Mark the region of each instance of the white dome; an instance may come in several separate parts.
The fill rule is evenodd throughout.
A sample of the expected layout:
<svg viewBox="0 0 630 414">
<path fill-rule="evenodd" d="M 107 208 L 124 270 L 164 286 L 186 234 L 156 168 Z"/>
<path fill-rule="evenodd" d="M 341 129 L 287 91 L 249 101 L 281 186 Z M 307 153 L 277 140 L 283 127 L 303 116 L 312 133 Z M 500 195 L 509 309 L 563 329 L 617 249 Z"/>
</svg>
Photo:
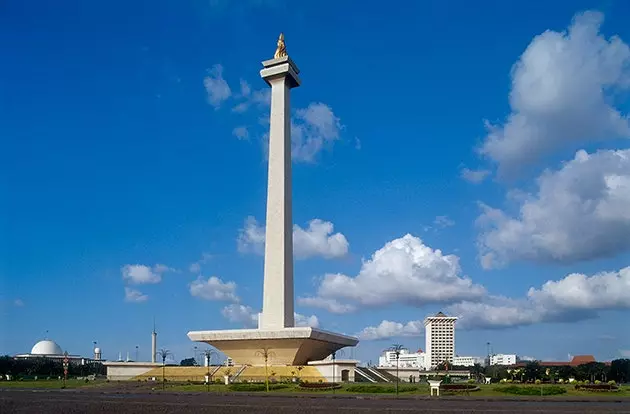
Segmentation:
<svg viewBox="0 0 630 414">
<path fill-rule="evenodd" d="M 38 355 L 60 355 L 64 353 L 61 348 L 58 344 L 51 340 L 44 340 L 35 344 L 31 350 L 31 354 Z"/>
<path fill-rule="evenodd" d="M 94 353 L 101 353 L 101 349 L 97 347 L 94 349 Z"/>
</svg>

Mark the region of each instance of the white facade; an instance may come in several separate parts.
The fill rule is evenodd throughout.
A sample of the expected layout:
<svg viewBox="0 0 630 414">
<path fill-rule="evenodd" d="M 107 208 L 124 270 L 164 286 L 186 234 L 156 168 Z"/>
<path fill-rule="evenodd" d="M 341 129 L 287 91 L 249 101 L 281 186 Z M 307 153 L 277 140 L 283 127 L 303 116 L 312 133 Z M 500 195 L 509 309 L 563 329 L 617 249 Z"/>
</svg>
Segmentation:
<svg viewBox="0 0 630 414">
<path fill-rule="evenodd" d="M 456 366 L 462 366 L 469 367 L 473 366 L 476 364 L 484 365 L 484 358 L 482 357 L 466 356 L 455 356 L 454 358 L 453 356 L 452 364 Z"/>
<path fill-rule="evenodd" d="M 491 356 L 490 361 L 490 365 L 505 365 L 503 366 L 511 365 L 515 365 L 517 362 L 517 355 L 513 354 L 496 354 Z"/>
<path fill-rule="evenodd" d="M 425 369 L 433 369 L 439 364 L 446 361 L 453 363 L 453 359 L 455 355 L 455 323 L 458 317 L 451 317 L 440 312 L 434 316 L 426 318 L 424 322 L 425 326 L 426 355 L 425 364 Z"/>
<path fill-rule="evenodd" d="M 398 359 L 398 368 L 415 368 L 419 369 L 424 368 L 426 354 L 420 350 L 414 353 L 410 353 L 408 349 L 401 349 Z M 396 353 L 393 351 L 385 351 L 379 358 L 379 367 L 396 367 Z"/>
</svg>

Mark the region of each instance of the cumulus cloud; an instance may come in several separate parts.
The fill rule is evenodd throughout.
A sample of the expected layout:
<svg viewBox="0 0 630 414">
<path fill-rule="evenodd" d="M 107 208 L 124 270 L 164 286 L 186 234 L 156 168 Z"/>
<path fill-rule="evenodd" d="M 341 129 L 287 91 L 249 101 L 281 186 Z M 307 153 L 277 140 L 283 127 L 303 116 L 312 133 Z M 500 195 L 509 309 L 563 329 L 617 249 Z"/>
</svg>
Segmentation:
<svg viewBox="0 0 630 414">
<path fill-rule="evenodd" d="M 25 305 L 23 301 L 22 300 L 18 298 L 13 301 L 14 306 L 19 307 L 23 307 Z"/>
<path fill-rule="evenodd" d="M 294 313 L 295 326 L 300 327 L 307 327 L 318 328 L 320 325 L 318 317 L 314 315 L 309 316 L 301 315 L 303 314 Z"/>
<path fill-rule="evenodd" d="M 207 95 L 208 103 L 216 109 L 220 108 L 221 104 L 232 96 L 232 92 L 228 84 L 223 77 L 223 67 L 219 64 L 215 64 L 212 69 L 208 70 L 208 74 L 204 79 L 204 85 Z"/>
<path fill-rule="evenodd" d="M 530 288 L 526 297 L 518 300 L 507 298 L 490 296 L 479 302 L 466 301 L 450 306 L 447 311 L 460 317 L 460 326 L 467 328 L 502 328 L 548 322 L 565 322 L 582 320 L 597 317 L 599 311 L 630 308 L 630 266 L 614 272 L 601 272 L 590 276 L 576 273 L 570 274 L 558 281 L 547 281 L 540 289 Z"/>
<path fill-rule="evenodd" d="M 485 295 L 485 290 L 482 286 L 474 284 L 469 278 L 462 275 L 458 257 L 454 255 L 445 255 L 439 250 L 434 250 L 423 243 L 421 239 L 408 234 L 403 237 L 390 242 L 374 253 L 370 259 L 364 262 L 357 276 L 352 277 L 342 274 L 326 274 L 320 284 L 315 298 L 299 298 L 299 304 L 315 306 L 320 304 L 326 309 L 331 300 L 350 305 L 349 309 L 354 309 L 358 306 L 369 307 L 378 307 L 401 303 L 418 307 L 433 303 L 449 303 L 464 300 L 475 300 Z"/>
<path fill-rule="evenodd" d="M 162 264 L 156 264 L 155 266 L 151 267 L 145 265 L 135 264 L 134 265 L 126 264 L 121 269 L 123 280 L 130 284 L 153 284 L 160 283 L 162 278 L 163 273 L 176 270 Z"/>
<path fill-rule="evenodd" d="M 377 326 L 370 326 L 365 328 L 357 334 L 357 337 L 362 340 L 366 340 L 389 339 L 397 337 L 408 337 L 419 336 L 424 333 L 424 323 L 420 320 L 410 321 L 405 324 L 384 320 Z"/>
<path fill-rule="evenodd" d="M 482 205 L 483 212 L 477 220 L 481 230 L 478 240 L 482 265 L 487 268 L 497 267 L 510 261 L 519 260 L 547 263 L 570 263 L 607 257 L 630 250 L 630 150 L 611 151 L 605 150 L 590 154 L 582 150 L 577 152 L 576 157 L 556 171 L 546 171 L 537 179 L 537 192 L 533 194 L 522 193 L 520 197 L 510 200 L 518 204 L 518 213 L 513 216 L 502 210 Z"/>
<path fill-rule="evenodd" d="M 478 184 L 482 182 L 487 178 L 491 171 L 485 169 L 473 170 L 464 167 L 461 171 L 461 177 L 465 180 L 469 182 L 474 184 Z"/>
<path fill-rule="evenodd" d="M 294 161 L 312 162 L 320 151 L 328 145 L 340 138 L 340 132 L 343 128 L 339 118 L 333 112 L 332 108 L 325 104 L 318 102 L 309 104 L 307 108 L 297 110 L 292 122 L 292 157 Z"/>
<path fill-rule="evenodd" d="M 221 311 L 222 315 L 231 322 L 240 324 L 245 328 L 256 328 L 258 325 L 258 312 L 249 306 L 238 304 L 231 304 L 224 307 Z M 317 328 L 320 324 L 316 315 L 306 316 L 294 312 L 295 326 L 300 327 L 310 327 Z"/>
<path fill-rule="evenodd" d="M 630 85 L 630 48 L 618 37 L 614 36 L 607 39 L 599 32 L 604 16 L 597 12 L 587 12 L 576 15 L 566 32 L 547 31 L 535 37 L 512 69 L 512 85 L 509 100 L 512 111 L 502 125 L 487 124 L 488 133 L 479 151 L 499 164 L 499 175 L 512 175 L 521 168 L 558 149 L 564 148 L 575 149 L 585 142 L 598 141 L 630 137 L 630 126 L 628 117 L 613 106 L 612 95 L 628 89 Z"/>
<path fill-rule="evenodd" d="M 237 323 L 241 324 L 244 328 L 253 328 L 257 327 L 258 321 L 258 313 L 254 311 L 251 307 L 245 305 L 239 304 L 231 304 L 224 307 L 221 311 L 222 315 L 231 322 Z"/>
<path fill-rule="evenodd" d="M 190 283 L 189 290 L 191 295 L 205 300 L 239 302 L 239 298 L 236 294 L 236 283 L 232 282 L 223 282 L 219 277 L 212 276 L 205 280 L 201 275 L 196 280 Z"/>
<path fill-rule="evenodd" d="M 138 290 L 127 287 L 125 287 L 125 300 L 126 302 L 135 303 L 139 303 L 144 302 L 148 300 L 148 296 L 142 293 Z"/>
<path fill-rule="evenodd" d="M 353 312 L 356 310 L 356 306 L 346 303 L 342 303 L 335 299 L 330 298 L 316 297 L 300 297 L 297 299 L 297 303 L 303 306 L 310 307 L 315 307 L 319 308 L 324 309 L 331 313 L 341 314 Z"/>
<path fill-rule="evenodd" d="M 332 223 L 318 219 L 314 219 L 309 222 L 308 227 L 304 229 L 297 225 L 294 225 L 293 232 L 293 239 L 294 257 L 297 259 L 305 259 L 318 256 L 328 259 L 344 257 L 348 252 L 349 244 L 345 236 L 341 233 L 333 233 L 334 227 Z M 240 230 L 237 239 L 237 247 L 239 252 L 244 253 L 251 253 L 264 254 L 265 232 L 265 228 L 259 224 L 255 218 L 250 216 L 245 221 L 244 227 Z"/>
</svg>

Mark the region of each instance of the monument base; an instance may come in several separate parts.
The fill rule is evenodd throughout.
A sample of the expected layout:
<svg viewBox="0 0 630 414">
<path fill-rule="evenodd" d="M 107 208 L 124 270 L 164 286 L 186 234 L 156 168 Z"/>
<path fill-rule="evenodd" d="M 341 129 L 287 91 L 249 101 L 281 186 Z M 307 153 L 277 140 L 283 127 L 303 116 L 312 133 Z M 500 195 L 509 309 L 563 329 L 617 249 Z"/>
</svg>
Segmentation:
<svg viewBox="0 0 630 414">
<path fill-rule="evenodd" d="M 190 331 L 187 336 L 193 341 L 206 343 L 216 348 L 231 358 L 235 364 L 260 366 L 265 365 L 264 349 L 268 350 L 268 365 L 306 365 L 308 362 L 322 360 L 337 350 L 349 346 L 355 346 L 358 342 L 357 338 L 308 327 L 295 327 L 275 330 L 251 329 L 211 331 Z"/>
</svg>

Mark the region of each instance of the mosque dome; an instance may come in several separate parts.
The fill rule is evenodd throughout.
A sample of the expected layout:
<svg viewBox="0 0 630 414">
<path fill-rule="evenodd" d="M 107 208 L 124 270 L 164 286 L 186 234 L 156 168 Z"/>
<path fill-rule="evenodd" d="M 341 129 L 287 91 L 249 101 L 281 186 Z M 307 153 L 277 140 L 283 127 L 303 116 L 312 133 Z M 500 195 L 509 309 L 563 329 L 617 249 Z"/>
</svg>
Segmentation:
<svg viewBox="0 0 630 414">
<path fill-rule="evenodd" d="M 51 340 L 42 340 L 35 344 L 31 350 L 31 354 L 36 355 L 60 355 L 64 353 L 61 348 L 58 344 Z"/>
</svg>

